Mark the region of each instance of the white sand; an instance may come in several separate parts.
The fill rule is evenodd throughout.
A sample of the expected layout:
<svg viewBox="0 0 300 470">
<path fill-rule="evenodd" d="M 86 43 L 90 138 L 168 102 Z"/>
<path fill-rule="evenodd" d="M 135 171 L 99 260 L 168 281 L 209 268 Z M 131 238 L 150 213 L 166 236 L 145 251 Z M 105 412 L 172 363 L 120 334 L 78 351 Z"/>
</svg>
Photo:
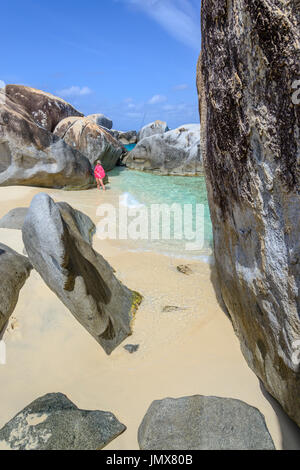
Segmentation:
<svg viewBox="0 0 300 470">
<path fill-rule="evenodd" d="M 278 409 L 274 410 L 269 401 L 262 392 L 257 378 L 247 365 L 240 351 L 239 343 L 233 331 L 231 323 L 218 304 L 211 280 L 211 270 L 208 264 L 194 263 L 195 274 L 187 277 L 176 270 L 176 266 L 188 262 L 152 253 L 130 253 L 120 243 L 102 242 L 95 238 L 94 246 L 111 264 L 117 271 L 118 277 L 131 288 L 143 294 L 144 300 L 135 320 L 133 335 L 109 357 L 76 320 L 44 283 L 34 270 L 21 292 L 18 304 L 4 337 L 7 347 L 7 366 L 0 366 L 0 428 L 30 402 L 46 393 L 63 392 L 80 408 L 112 411 L 128 429 L 124 434 L 112 442 L 106 449 L 138 450 L 137 435 L 138 427 L 151 402 L 157 399 L 198 394 L 238 398 L 257 408 L 264 414 L 269 429 L 277 448 L 300 448 L 300 430 Z M 46 191 L 57 200 L 65 200 L 86 213 L 96 222 L 96 207 L 100 200 L 112 201 L 112 193 L 99 193 L 94 190 L 82 192 Z M 33 195 L 43 190 L 37 188 L 0 188 L 0 218 L 14 207 L 28 205 Z M 20 231 L 0 229 L 0 241 L 22 253 L 23 247 Z M 185 310 L 168 313 L 161 312 L 166 305 L 184 306 Z M 140 344 L 138 352 L 131 355 L 122 348 L 127 344 Z"/>
</svg>

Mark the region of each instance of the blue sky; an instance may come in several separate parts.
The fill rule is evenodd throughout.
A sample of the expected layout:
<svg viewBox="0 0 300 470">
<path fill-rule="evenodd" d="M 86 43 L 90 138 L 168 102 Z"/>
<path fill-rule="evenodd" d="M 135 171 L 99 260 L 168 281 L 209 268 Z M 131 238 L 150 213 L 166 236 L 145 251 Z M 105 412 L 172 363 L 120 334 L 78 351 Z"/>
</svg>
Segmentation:
<svg viewBox="0 0 300 470">
<path fill-rule="evenodd" d="M 86 0 L 53 0 L 49 2 L 37 0 L 12 0 L 1 3 L 1 30 L 3 41 L 1 54 L 0 79 L 7 83 L 15 83 L 27 85 L 53 93 L 64 98 L 85 114 L 104 113 L 114 121 L 114 128 L 122 130 L 138 129 L 144 124 L 157 119 L 166 120 L 171 128 L 187 123 L 199 121 L 196 87 L 196 64 L 201 45 L 200 24 L 200 0 Z"/>
</svg>

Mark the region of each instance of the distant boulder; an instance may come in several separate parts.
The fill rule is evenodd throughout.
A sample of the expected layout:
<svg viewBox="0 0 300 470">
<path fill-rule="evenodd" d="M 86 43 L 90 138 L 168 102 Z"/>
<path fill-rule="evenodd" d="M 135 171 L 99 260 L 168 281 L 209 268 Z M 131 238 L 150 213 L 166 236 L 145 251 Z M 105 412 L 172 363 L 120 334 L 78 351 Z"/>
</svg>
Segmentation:
<svg viewBox="0 0 300 470">
<path fill-rule="evenodd" d="M 147 137 L 140 141 L 124 160 L 127 167 L 132 169 L 151 172 L 163 175 L 181 175 L 194 176 L 202 173 L 203 169 L 200 147 L 200 124 L 188 124 L 162 134 Z"/>
<path fill-rule="evenodd" d="M 157 121 L 150 123 L 145 126 L 139 131 L 137 140 L 138 142 L 147 137 L 149 137 L 158 134 L 162 134 L 168 131 L 169 131 L 169 129 L 166 122 L 165 122 L 158 120 Z"/>
<path fill-rule="evenodd" d="M 113 123 L 111 119 L 102 114 L 91 114 L 93 115 L 88 115 L 87 118 L 88 119 L 95 123 L 99 126 L 101 126 L 111 130 L 113 126 Z"/>
<path fill-rule="evenodd" d="M 80 409 L 64 395 L 60 393 L 52 393 L 39 398 L 26 407 L 20 412 L 0 430 L 0 450 L 21 450 L 25 451 L 40 450 L 100 450 L 125 431 L 126 427 L 118 421 L 111 412 L 82 410 Z"/>
<path fill-rule="evenodd" d="M 9 96 L 0 91 L 0 186 L 19 185 L 59 188 L 72 188 L 81 189 L 90 187 L 93 183 L 92 167 L 88 159 L 75 149 L 67 145 L 64 141 L 36 123 L 31 115 L 20 105 L 11 100 Z"/>
<path fill-rule="evenodd" d="M 32 267 L 30 263 L 26 257 L 22 256 L 4 244 L 0 243 L 0 334 L 14 310 L 16 306 L 21 288 L 22 288 L 30 274 Z"/>
<path fill-rule="evenodd" d="M 11 210 L 4 216 L 0 219 L 0 228 L 19 230 L 21 230 L 28 210 L 28 208 L 23 207 L 19 207 Z"/>
<path fill-rule="evenodd" d="M 6 85 L 5 90 L 7 96 L 15 103 L 21 106 L 32 118 L 36 123 L 52 133 L 54 129 L 61 120 L 69 116 L 83 116 L 83 114 L 78 111 L 71 105 L 62 99 L 49 93 L 36 89 L 20 85 Z"/>
<path fill-rule="evenodd" d="M 239 400 L 227 398 L 209 397 L 197 395 L 175 399 L 169 398 L 153 402 L 148 410 L 138 431 L 138 439 L 141 450 L 261 450 L 275 450 L 275 446 L 267 428 L 264 417 L 259 410 Z"/>
<path fill-rule="evenodd" d="M 122 143 L 124 145 L 128 145 L 137 143 L 137 132 L 135 131 L 129 131 L 125 132 L 114 130 L 112 128 L 111 133 L 115 139 Z"/>
<path fill-rule="evenodd" d="M 72 117 L 62 120 L 54 130 L 54 134 L 62 139 L 73 148 L 79 151 L 89 159 L 91 165 L 94 165 L 97 160 L 101 160 L 102 165 L 106 171 L 110 171 L 115 167 L 123 152 L 123 146 L 113 137 L 109 131 L 104 129 L 88 118 L 81 118 Z"/>
<path fill-rule="evenodd" d="M 140 296 L 123 285 L 115 276 L 112 268 L 101 255 L 94 251 L 87 238 L 87 221 L 74 219 L 74 214 L 70 213 L 70 206 L 57 204 L 45 193 L 40 193 L 33 198 L 22 229 L 23 241 L 31 263 L 49 287 L 53 291 L 76 318 L 105 350 L 108 355 L 125 339 L 131 334 L 131 323 L 141 300 Z"/>
</svg>

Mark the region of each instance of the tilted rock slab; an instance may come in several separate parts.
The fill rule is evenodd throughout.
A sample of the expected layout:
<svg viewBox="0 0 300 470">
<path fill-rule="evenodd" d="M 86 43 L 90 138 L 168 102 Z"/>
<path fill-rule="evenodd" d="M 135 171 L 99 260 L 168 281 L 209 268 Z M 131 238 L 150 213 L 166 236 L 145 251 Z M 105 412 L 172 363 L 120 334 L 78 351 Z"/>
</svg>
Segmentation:
<svg viewBox="0 0 300 470">
<path fill-rule="evenodd" d="M 135 148 L 130 152 L 124 161 L 128 168 L 143 171 L 147 171 L 163 175 L 181 175 L 194 176 L 203 173 L 202 161 L 200 143 L 200 124 L 187 124 L 173 130 L 160 134 L 147 137 L 139 141 Z"/>
<path fill-rule="evenodd" d="M 71 117 L 65 119 L 58 124 L 54 131 L 54 134 L 61 138 L 69 145 L 73 148 L 79 151 L 88 158 L 91 164 L 94 165 L 97 160 L 101 160 L 102 165 L 106 171 L 112 170 L 116 165 L 123 152 L 123 146 L 113 137 L 109 131 L 99 126 L 87 118 L 81 118 Z"/>
<path fill-rule="evenodd" d="M 70 147 L 62 140 L 36 123 L 28 112 L 9 98 L 6 94 L 0 91 L 0 186 L 19 185 L 46 187 L 84 189 L 94 184 L 91 165 L 88 159 L 78 151 Z"/>
<path fill-rule="evenodd" d="M 4 244 L 0 243 L 0 334 L 13 312 L 17 304 L 20 290 L 21 290 L 30 274 L 32 267 L 30 263 L 26 257 L 22 256 Z"/>
<path fill-rule="evenodd" d="M 207 397 L 198 395 L 194 396 L 175 399 L 169 398 L 153 402 L 146 414 L 138 430 L 138 439 L 141 450 L 275 450 L 274 444 L 266 426 L 265 420 L 259 410 L 241 401 L 229 398 Z"/>
<path fill-rule="evenodd" d="M 300 13 L 298 1 L 285 2 L 281 0 L 237 0 L 230 2 L 223 0 L 202 0 L 202 67 L 198 67 L 198 83 L 200 94 L 203 152 L 214 235 L 215 256 L 222 296 L 231 316 L 247 362 L 263 382 L 266 388 L 281 404 L 289 415 L 300 425 L 300 208 L 300 169 L 299 165 L 300 143 L 299 133 L 300 107 L 296 100 L 295 80 L 299 78 Z"/>
<path fill-rule="evenodd" d="M 63 119 L 69 116 L 77 116 L 81 117 L 84 115 L 78 111 L 71 105 L 62 99 L 51 94 L 40 90 L 25 86 L 11 84 L 13 85 L 6 85 L 5 90 L 7 97 L 15 103 L 21 106 L 32 118 L 36 123 L 51 132 L 52 132 L 58 123 Z"/>
<path fill-rule="evenodd" d="M 81 410 L 64 395 L 60 393 L 48 394 L 34 401 L 19 413 L 0 430 L 0 450 L 100 450 L 125 431 L 126 427 L 118 421 L 116 417 L 111 413 L 102 411 L 93 411 Z"/>
<path fill-rule="evenodd" d="M 80 225 L 73 226 L 74 220 L 70 224 L 69 217 L 64 212 L 64 208 L 57 204 L 46 194 L 41 193 L 33 198 L 30 208 L 25 219 L 22 232 L 24 244 L 30 260 L 32 264 L 50 288 L 54 292 L 77 319 L 105 350 L 108 355 L 131 333 L 131 323 L 137 307 L 141 300 L 140 296 L 127 288 L 116 278 L 111 267 L 100 254 L 96 253 L 91 246 L 82 236 Z"/>
</svg>

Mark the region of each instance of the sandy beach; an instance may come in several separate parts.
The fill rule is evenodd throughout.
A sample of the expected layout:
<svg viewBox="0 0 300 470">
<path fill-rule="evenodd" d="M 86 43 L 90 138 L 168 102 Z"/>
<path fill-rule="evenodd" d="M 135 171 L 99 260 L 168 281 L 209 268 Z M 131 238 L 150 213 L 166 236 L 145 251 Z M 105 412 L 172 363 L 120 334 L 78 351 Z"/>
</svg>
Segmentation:
<svg viewBox="0 0 300 470">
<path fill-rule="evenodd" d="M 300 449 L 300 430 L 286 416 L 275 402 L 263 391 L 257 378 L 247 365 L 229 319 L 218 302 L 213 283 L 213 267 L 208 263 L 175 258 L 154 253 L 132 252 L 121 242 L 101 241 L 94 237 L 94 247 L 116 270 L 116 275 L 129 287 L 141 293 L 144 299 L 135 319 L 132 335 L 108 357 L 102 349 L 77 321 L 34 271 L 21 291 L 18 303 L 3 338 L 7 348 L 7 364 L 0 367 L 1 386 L 0 391 L 0 427 L 34 399 L 51 392 L 63 392 L 80 408 L 112 411 L 128 430 L 105 449 L 125 450 L 138 449 L 137 430 L 148 408 L 153 400 L 169 397 L 178 397 L 195 394 L 237 398 L 259 409 L 263 414 L 277 449 Z M 28 206 L 33 196 L 39 192 L 46 192 L 57 201 L 65 201 L 87 214 L 97 223 L 96 210 L 99 201 L 114 202 L 116 197 L 112 190 L 101 194 L 95 190 L 80 192 L 69 192 L 23 187 L 0 188 L 0 218 L 14 207 Z M 0 229 L 0 241 L 22 254 L 23 248 L 21 231 Z M 194 273 L 189 276 L 179 273 L 176 268 L 180 264 L 189 264 Z M 139 344 L 139 350 L 131 355 L 122 347 L 127 344 Z M 164 306 L 178 306 L 180 310 L 163 313 Z"/>
</svg>

